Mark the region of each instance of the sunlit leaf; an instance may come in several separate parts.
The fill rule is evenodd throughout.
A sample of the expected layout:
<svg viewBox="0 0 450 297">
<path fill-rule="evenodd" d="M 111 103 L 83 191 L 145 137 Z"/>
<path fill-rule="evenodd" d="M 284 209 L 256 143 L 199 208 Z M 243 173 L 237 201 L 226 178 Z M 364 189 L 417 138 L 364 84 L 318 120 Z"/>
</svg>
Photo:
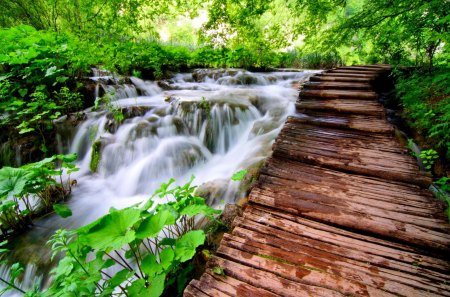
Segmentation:
<svg viewBox="0 0 450 297">
<path fill-rule="evenodd" d="M 54 211 L 60 216 L 63 218 L 66 218 L 71 216 L 72 214 L 72 212 L 70 208 L 65 205 L 59 204 L 54 204 L 53 207 Z"/>
<path fill-rule="evenodd" d="M 180 262 L 184 262 L 192 258 L 195 254 L 196 248 L 204 243 L 206 237 L 203 230 L 196 230 L 194 231 L 190 231 L 186 233 L 177 240 L 175 247 L 175 253 L 176 257 Z"/>
<path fill-rule="evenodd" d="M 232 175 L 231 180 L 236 181 L 240 181 L 244 178 L 247 173 L 247 170 L 241 170 L 237 172 Z"/>
</svg>

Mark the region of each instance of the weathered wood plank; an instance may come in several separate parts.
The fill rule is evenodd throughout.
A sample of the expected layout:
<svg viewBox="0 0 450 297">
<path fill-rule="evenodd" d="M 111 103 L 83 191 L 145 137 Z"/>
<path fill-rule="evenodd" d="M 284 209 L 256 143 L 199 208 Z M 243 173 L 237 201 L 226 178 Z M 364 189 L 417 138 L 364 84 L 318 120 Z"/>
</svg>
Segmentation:
<svg viewBox="0 0 450 297">
<path fill-rule="evenodd" d="M 303 88 L 306 89 L 333 89 L 358 90 L 371 90 L 372 86 L 368 83 L 364 83 L 344 82 L 308 82 L 304 84 L 303 83 Z"/>
<path fill-rule="evenodd" d="M 360 78 L 364 78 L 373 79 L 378 75 L 376 74 L 367 74 L 363 73 L 363 74 L 348 72 L 327 72 L 319 74 L 318 74 L 319 76 L 332 77 L 341 77 Z"/>
<path fill-rule="evenodd" d="M 430 230 L 429 228 L 403 222 L 395 221 L 389 218 L 377 217 L 375 215 L 343 208 L 340 209 L 333 205 L 321 203 L 294 196 L 285 193 L 275 192 L 272 190 L 263 190 L 255 188 L 249 197 L 250 202 L 278 209 L 304 217 L 309 218 L 323 222 L 363 231 L 384 236 L 393 240 L 399 240 L 411 244 L 446 251 L 450 250 L 450 240 L 449 235 L 439 231 Z"/>
<path fill-rule="evenodd" d="M 259 270 L 263 270 L 269 272 L 273 271 L 277 275 L 295 282 L 326 288 L 330 290 L 334 290 L 345 295 L 351 294 L 359 296 L 395 296 L 384 291 L 341 277 L 336 274 L 328 274 L 317 271 L 306 266 L 294 265 L 285 262 L 280 259 L 271 259 L 265 255 L 256 255 L 233 248 L 230 248 L 224 244 L 219 247 L 217 252 L 219 256 L 231 259 L 235 259 L 245 265 L 252 267 L 258 267 Z"/>
<path fill-rule="evenodd" d="M 384 109 L 379 103 L 365 100 L 348 99 L 348 100 L 339 99 L 333 100 L 306 100 L 306 99 L 296 103 L 296 108 L 298 112 L 319 111 L 325 111 L 338 112 L 343 114 L 347 114 L 368 115 L 375 116 L 380 118 L 384 118 Z"/>
<path fill-rule="evenodd" d="M 380 71 L 376 69 L 370 69 L 366 70 L 358 69 L 351 68 L 351 69 L 338 68 L 327 71 L 326 73 L 331 73 L 356 74 L 362 74 L 367 75 L 378 76 Z"/>
<path fill-rule="evenodd" d="M 265 176 L 271 176 L 294 181 L 301 181 L 308 184 L 313 183 L 319 184 L 323 187 L 329 188 L 337 192 L 341 191 L 350 196 L 353 195 L 357 200 L 361 197 L 366 197 L 381 202 L 385 201 L 395 203 L 396 205 L 414 208 L 421 212 L 428 213 L 443 213 L 445 206 L 441 201 L 436 199 L 430 192 L 413 185 L 389 181 L 382 179 L 356 175 L 296 162 L 286 159 L 270 158 L 266 161 L 266 165 L 261 170 L 261 179 Z"/>
<path fill-rule="evenodd" d="M 260 288 L 257 288 L 248 284 L 228 276 L 217 275 L 213 273 L 211 269 L 207 269 L 200 279 L 200 285 L 212 287 L 222 292 L 226 292 L 232 296 L 244 296 L 252 297 L 256 296 L 267 297 L 276 297 L 281 295 L 276 294 Z"/>
<path fill-rule="evenodd" d="M 252 205 L 244 212 L 243 219 L 241 219 L 246 221 L 241 226 L 249 227 L 251 221 L 280 230 L 283 230 L 301 237 L 306 243 L 308 239 L 311 239 L 330 244 L 336 247 L 340 246 L 349 250 L 348 253 L 342 254 L 349 257 L 354 256 L 350 251 L 362 251 L 367 258 L 367 262 L 371 263 L 372 256 L 383 257 L 402 263 L 411 264 L 418 263 L 417 268 L 422 267 L 431 270 L 441 271 L 444 275 L 450 276 L 450 264 L 448 261 L 429 256 L 421 249 L 411 246 L 381 239 L 345 230 L 341 228 L 325 224 L 278 210 L 257 205 Z M 396 268 L 390 266 L 391 262 L 377 261 L 373 259 L 373 263 L 383 267 Z M 330 246 L 324 246 L 323 250 L 328 250 Z M 236 218 L 236 225 L 239 225 L 239 218 Z M 262 230 L 259 225 L 256 230 Z M 321 244 L 316 247 L 321 249 Z M 340 254 L 339 249 L 335 253 Z M 333 253 L 333 248 L 329 253 Z"/>
<path fill-rule="evenodd" d="M 310 114 L 306 115 L 298 115 L 289 117 L 287 121 L 290 123 L 295 122 L 318 126 L 321 127 L 328 127 L 338 129 L 352 129 L 367 132 L 375 133 L 379 133 L 394 134 L 394 130 L 393 126 L 378 118 L 374 117 L 367 116 L 349 115 L 345 117 L 340 116 L 336 115 L 331 115 L 313 116 Z"/>
<path fill-rule="evenodd" d="M 382 177 L 403 182 L 412 182 L 418 185 L 427 186 L 431 183 L 431 178 L 424 173 L 418 171 L 418 167 L 415 161 L 412 157 L 405 154 L 396 153 L 395 150 L 402 150 L 397 143 L 387 137 L 379 135 L 371 140 L 359 140 L 358 138 L 361 133 L 350 131 L 337 132 L 333 129 L 317 128 L 317 133 L 313 129 L 308 130 L 310 126 L 304 125 L 300 123 L 287 123 L 280 133 L 280 137 L 276 141 L 274 145 L 274 155 L 282 157 L 286 157 L 310 164 L 323 166 L 370 176 Z"/>
<path fill-rule="evenodd" d="M 369 100 L 378 100 L 378 95 L 374 92 L 370 91 L 348 90 L 337 90 L 333 89 L 329 90 L 325 90 L 303 89 L 300 94 L 300 100 L 307 99 L 323 100 L 324 99 L 346 99 Z"/>
<path fill-rule="evenodd" d="M 404 273 L 398 273 L 398 275 L 391 275 L 389 270 L 380 268 L 374 269 L 368 264 L 350 260 L 346 258 L 337 256 L 330 259 L 329 254 L 316 251 L 303 246 L 300 249 L 298 244 L 290 241 L 288 236 L 283 243 L 278 241 L 279 246 L 274 246 L 271 235 L 263 235 L 253 231 L 252 235 L 256 238 L 264 237 L 265 239 L 269 239 L 271 244 L 261 243 L 248 237 L 242 238 L 238 236 L 226 235 L 222 241 L 222 245 L 274 261 L 305 268 L 312 271 L 317 275 L 311 281 L 329 274 L 338 276 L 348 281 L 352 284 L 357 285 L 361 284 L 392 293 L 408 296 L 415 296 L 425 293 L 433 293 L 444 294 L 450 288 L 445 284 L 439 283 L 433 284 L 431 279 L 410 279 L 411 275 Z M 316 283 L 320 286 L 324 283 Z M 439 282 L 445 281 L 440 278 Z"/>
<path fill-rule="evenodd" d="M 256 287 L 258 287 L 280 295 L 288 297 L 331 296 L 338 296 L 343 297 L 344 295 L 334 290 L 302 283 L 285 278 L 280 276 L 276 270 L 269 271 L 250 266 L 220 257 L 213 257 L 208 264 L 211 267 L 219 266 L 224 270 L 225 274 Z"/>
<path fill-rule="evenodd" d="M 373 81 L 373 79 L 371 78 L 363 78 L 357 77 L 359 78 L 354 77 L 340 76 L 321 76 L 315 75 L 310 78 L 310 81 L 315 82 L 356 82 L 369 83 Z"/>
</svg>

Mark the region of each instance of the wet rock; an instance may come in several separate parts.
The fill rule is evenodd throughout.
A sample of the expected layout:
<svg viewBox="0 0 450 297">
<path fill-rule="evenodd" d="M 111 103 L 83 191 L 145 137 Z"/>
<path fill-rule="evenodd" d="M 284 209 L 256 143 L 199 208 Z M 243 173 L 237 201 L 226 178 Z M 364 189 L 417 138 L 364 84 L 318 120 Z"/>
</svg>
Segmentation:
<svg viewBox="0 0 450 297">
<path fill-rule="evenodd" d="M 234 76 L 243 70 L 235 69 L 195 69 L 192 74 L 193 79 L 197 82 L 203 82 L 208 78 L 216 80 L 224 76 Z"/>
<path fill-rule="evenodd" d="M 157 84 L 161 89 L 166 90 L 173 90 L 178 89 L 173 86 L 167 81 L 158 81 Z"/>
<path fill-rule="evenodd" d="M 225 194 L 227 190 L 229 184 L 229 180 L 225 179 L 218 179 L 216 180 L 210 181 L 203 184 L 199 186 L 196 190 L 195 195 L 199 196 L 204 198 L 208 205 L 217 205 Z"/>
<path fill-rule="evenodd" d="M 112 139 L 107 137 L 103 137 L 93 142 L 92 147 L 91 158 L 89 167 L 92 173 L 93 171 L 94 173 L 98 171 L 98 168 L 102 158 L 101 154 L 104 148 L 107 145 L 112 142 Z"/>
<path fill-rule="evenodd" d="M 251 136 L 255 136 L 264 134 L 274 130 L 278 128 L 279 126 L 277 122 L 273 121 L 261 120 L 257 120 L 259 121 L 255 121 L 251 131 Z"/>
<path fill-rule="evenodd" d="M 258 79 L 254 75 L 246 74 L 245 73 L 238 76 L 237 79 L 240 84 L 247 85 L 256 84 L 258 83 Z"/>
<path fill-rule="evenodd" d="M 241 193 L 245 193 L 245 197 L 246 195 L 247 197 L 251 190 L 257 183 L 261 169 L 264 165 L 265 160 L 261 160 L 247 167 L 247 173 L 242 180 L 239 186 L 239 192 Z"/>
<path fill-rule="evenodd" d="M 242 216 L 243 212 L 243 208 L 241 206 L 234 204 L 226 204 L 224 208 L 222 213 L 219 218 L 225 225 L 230 231 L 232 228 L 232 224 L 235 218 L 239 216 Z"/>
<path fill-rule="evenodd" d="M 124 119 L 128 119 L 133 118 L 138 116 L 142 116 L 151 109 L 147 106 L 129 106 L 121 109 L 123 116 L 124 114 Z"/>
</svg>

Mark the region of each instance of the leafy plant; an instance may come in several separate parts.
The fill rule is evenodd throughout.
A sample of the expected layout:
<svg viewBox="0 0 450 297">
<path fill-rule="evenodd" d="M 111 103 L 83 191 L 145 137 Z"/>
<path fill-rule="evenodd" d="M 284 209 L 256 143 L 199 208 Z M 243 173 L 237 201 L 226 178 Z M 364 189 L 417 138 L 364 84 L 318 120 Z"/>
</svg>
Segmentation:
<svg viewBox="0 0 450 297">
<path fill-rule="evenodd" d="M 434 150 L 432 149 L 428 149 L 430 150 L 422 150 L 419 155 L 419 156 L 423 163 L 425 169 L 429 171 L 432 167 L 435 161 L 438 157 L 438 153 Z"/>
<path fill-rule="evenodd" d="M 114 293 L 126 296 L 160 296 L 168 286 L 176 284 L 180 291 L 184 286 L 191 267 L 184 264 L 195 255 L 197 248 L 205 242 L 205 235 L 203 230 L 194 230 L 196 223 L 196 216 L 200 215 L 210 219 L 220 212 L 207 206 L 203 198 L 194 196 L 195 187 L 191 185 L 193 178 L 186 185 L 171 187 L 175 180 L 171 179 L 168 183 L 163 183 L 150 199 L 146 203 L 119 210 L 111 209 L 109 213 L 90 224 L 73 231 L 58 230 L 49 242 L 52 246 L 53 255 L 66 254 L 52 273 L 54 281 L 49 289 L 42 294 L 46 296 L 109 296 Z"/>
<path fill-rule="evenodd" d="M 441 189 L 447 192 L 450 192 L 450 178 L 446 177 L 441 177 L 440 179 L 436 181 L 436 184 L 440 186 Z"/>
<path fill-rule="evenodd" d="M 76 159 L 76 154 L 68 155 L 56 155 L 42 160 L 38 162 L 25 165 L 19 168 L 6 167 L 0 168 L 0 227 L 4 237 L 31 224 L 32 218 L 41 213 L 45 213 L 52 210 L 55 203 L 68 197 L 71 191 L 71 187 L 70 174 L 78 170 L 73 163 Z M 69 214 L 67 210 L 63 211 L 64 206 L 55 206 L 59 213 Z M 68 179 L 65 184 L 62 179 L 64 172 L 68 174 Z M 57 168 L 58 162 L 61 167 Z M 59 181 L 55 180 L 57 177 Z"/>
</svg>

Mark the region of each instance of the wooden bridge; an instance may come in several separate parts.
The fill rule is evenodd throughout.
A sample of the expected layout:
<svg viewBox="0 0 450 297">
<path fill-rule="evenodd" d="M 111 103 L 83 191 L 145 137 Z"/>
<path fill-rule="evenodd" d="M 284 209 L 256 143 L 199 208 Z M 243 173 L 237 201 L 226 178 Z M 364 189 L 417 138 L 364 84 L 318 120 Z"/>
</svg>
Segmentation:
<svg viewBox="0 0 450 297">
<path fill-rule="evenodd" d="M 450 296 L 450 228 L 442 205 L 427 189 L 432 179 L 419 170 L 415 160 L 394 136 L 394 127 L 386 121 L 384 108 L 378 101 L 379 94 L 374 91 L 378 79 L 384 77 L 389 70 L 388 66 L 354 66 L 335 69 L 312 77 L 300 93 L 297 109 L 298 114 L 289 118 L 273 146 L 273 155 L 262 170 L 258 184 L 252 191 L 243 216 L 235 219 L 233 233 L 225 235 L 216 254 L 208 263 L 208 268 L 199 280 L 193 280 L 184 292 L 185 297 L 205 296 Z M 222 267 L 224 275 L 213 273 L 213 267 Z"/>
</svg>

